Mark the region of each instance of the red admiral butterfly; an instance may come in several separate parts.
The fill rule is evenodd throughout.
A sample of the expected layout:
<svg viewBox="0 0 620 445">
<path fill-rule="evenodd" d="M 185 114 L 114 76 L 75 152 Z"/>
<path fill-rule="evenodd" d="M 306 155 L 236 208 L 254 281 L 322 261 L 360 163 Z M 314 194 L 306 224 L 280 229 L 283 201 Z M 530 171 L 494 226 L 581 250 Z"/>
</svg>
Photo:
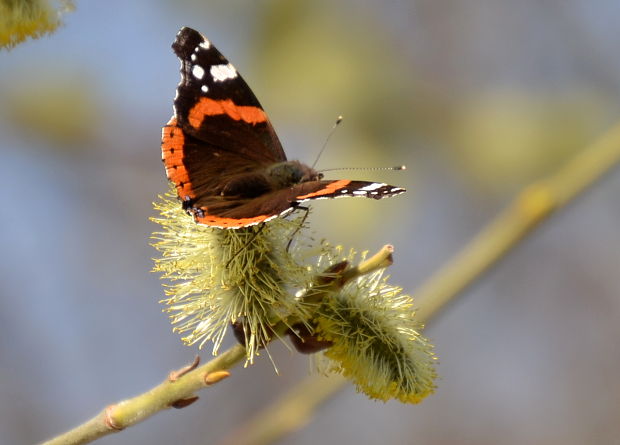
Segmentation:
<svg viewBox="0 0 620 445">
<path fill-rule="evenodd" d="M 185 210 L 194 216 L 195 222 L 218 228 L 241 228 L 261 223 L 286 214 L 298 207 L 303 201 L 350 196 L 378 199 L 404 193 L 404 189 L 381 183 L 349 180 L 323 180 L 323 175 L 312 168 L 297 161 L 288 161 L 279 140 L 262 107 L 249 87 L 226 58 L 197 31 L 184 26 L 178 33 L 172 48 L 181 61 L 181 79 L 174 102 L 174 115 L 162 130 L 162 155 L 168 179 L 174 183 Z"/>
</svg>

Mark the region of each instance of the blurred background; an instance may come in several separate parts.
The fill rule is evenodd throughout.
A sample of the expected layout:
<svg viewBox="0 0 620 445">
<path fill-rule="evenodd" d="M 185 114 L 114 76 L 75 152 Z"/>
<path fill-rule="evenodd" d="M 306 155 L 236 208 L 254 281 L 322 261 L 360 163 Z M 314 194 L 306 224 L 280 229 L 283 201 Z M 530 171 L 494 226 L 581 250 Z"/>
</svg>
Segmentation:
<svg viewBox="0 0 620 445">
<path fill-rule="evenodd" d="M 0 360 L 0 444 L 30 444 L 58 434 L 98 413 L 104 406 L 147 390 L 194 357 L 197 349 L 183 346 L 161 311 L 162 285 L 151 269 L 152 202 L 168 188 L 160 158 L 160 127 L 168 120 L 178 79 L 178 61 L 169 48 L 179 27 L 186 25 L 202 31 L 245 77 L 268 112 L 290 158 L 312 163 L 337 115 L 346 117 L 319 163 L 318 168 L 407 165 L 406 172 L 335 172 L 331 175 L 383 181 L 408 188 L 408 193 L 393 199 L 322 201 L 313 205 L 311 224 L 317 236 L 364 251 L 390 242 L 397 246 L 391 280 L 410 292 L 460 248 L 526 184 L 552 172 L 620 118 L 620 3 L 613 1 L 399 1 L 361 0 L 179 1 L 79 2 L 56 34 L 0 52 L 0 149 L 3 185 L 0 192 Z M 438 391 L 418 406 L 372 402 L 349 386 L 324 406 L 306 428 L 280 442 L 289 445 L 325 443 L 386 444 L 620 444 L 620 273 L 620 174 L 614 173 L 545 224 L 426 329 L 440 359 Z M 200 394 L 201 399 L 188 409 L 167 411 L 121 433 L 102 439 L 100 443 L 209 444 L 222 440 L 241 423 L 308 374 L 308 360 L 279 345 L 271 348 L 281 372 L 277 377 L 265 356 L 249 369 L 235 368 L 231 379 Z"/>
</svg>

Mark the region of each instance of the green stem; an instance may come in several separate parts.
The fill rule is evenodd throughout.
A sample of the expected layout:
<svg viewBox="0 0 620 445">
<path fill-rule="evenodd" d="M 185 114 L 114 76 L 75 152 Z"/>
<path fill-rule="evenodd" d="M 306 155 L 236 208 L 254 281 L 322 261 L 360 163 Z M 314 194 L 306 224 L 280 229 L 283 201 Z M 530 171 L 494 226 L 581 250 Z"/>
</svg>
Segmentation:
<svg viewBox="0 0 620 445">
<path fill-rule="evenodd" d="M 144 420 L 158 412 L 171 407 L 178 401 L 190 398 L 199 390 L 217 381 L 210 381 L 209 376 L 230 368 L 238 364 L 244 359 L 246 354 L 244 346 L 236 345 L 209 362 L 183 375 L 173 382 L 169 379 L 145 393 L 109 406 L 96 416 L 79 426 L 44 443 L 43 445 L 75 445 L 88 443 L 111 433 L 120 431 Z"/>
<path fill-rule="evenodd" d="M 75 445 L 89 443 L 99 438 L 124 429 L 140 422 L 163 410 L 176 406 L 182 406 L 181 401 L 191 401 L 197 391 L 213 384 L 229 375 L 226 371 L 237 365 L 246 358 L 245 347 L 237 344 L 204 365 L 187 372 L 172 373 L 181 375 L 177 378 L 169 378 L 161 384 L 142 394 L 107 407 L 93 418 L 73 429 L 43 443 L 42 445 Z M 391 264 L 389 259 L 392 251 L 391 246 L 385 246 L 382 250 L 357 266 L 346 269 L 343 273 L 341 278 L 335 281 L 342 283 Z M 288 329 L 288 324 L 280 323 L 279 328 Z"/>
</svg>

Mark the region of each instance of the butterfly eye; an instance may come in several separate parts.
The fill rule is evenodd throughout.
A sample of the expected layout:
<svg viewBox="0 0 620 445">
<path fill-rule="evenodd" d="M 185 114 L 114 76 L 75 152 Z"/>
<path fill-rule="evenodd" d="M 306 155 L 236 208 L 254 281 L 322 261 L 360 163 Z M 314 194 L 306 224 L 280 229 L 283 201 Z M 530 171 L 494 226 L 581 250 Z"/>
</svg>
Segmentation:
<svg viewBox="0 0 620 445">
<path fill-rule="evenodd" d="M 303 172 L 297 169 L 293 169 L 290 173 L 292 182 L 297 183 L 304 182 L 305 176 Z"/>
</svg>

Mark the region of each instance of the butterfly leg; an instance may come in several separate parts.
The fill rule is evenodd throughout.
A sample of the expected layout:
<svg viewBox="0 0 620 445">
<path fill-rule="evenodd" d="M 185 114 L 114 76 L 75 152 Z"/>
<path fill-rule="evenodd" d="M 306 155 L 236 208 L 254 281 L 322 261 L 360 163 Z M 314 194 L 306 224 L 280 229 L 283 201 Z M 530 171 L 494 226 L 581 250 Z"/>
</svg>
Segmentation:
<svg viewBox="0 0 620 445">
<path fill-rule="evenodd" d="M 287 253 L 288 253 L 293 240 L 295 236 L 301 229 L 304 225 L 306 221 L 309 214 L 309 207 L 308 207 L 297 205 L 294 210 L 301 210 L 305 212 L 305 213 L 299 225 L 292 234 L 287 244 L 286 249 Z"/>
</svg>

